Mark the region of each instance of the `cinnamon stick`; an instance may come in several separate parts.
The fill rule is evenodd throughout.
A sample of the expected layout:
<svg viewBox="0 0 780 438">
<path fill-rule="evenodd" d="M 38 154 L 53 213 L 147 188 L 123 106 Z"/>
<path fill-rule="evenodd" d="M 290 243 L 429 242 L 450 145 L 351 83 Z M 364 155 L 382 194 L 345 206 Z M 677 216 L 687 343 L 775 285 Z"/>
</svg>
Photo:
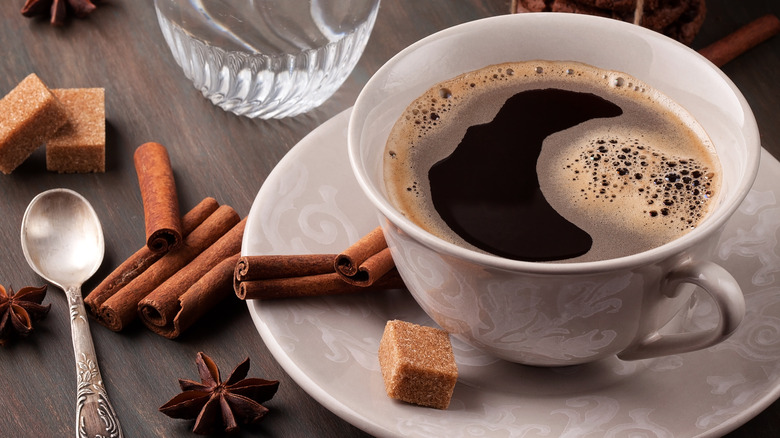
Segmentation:
<svg viewBox="0 0 780 438">
<path fill-rule="evenodd" d="M 368 286 L 372 284 L 388 272 L 395 266 L 386 243 L 381 227 L 377 227 L 352 245 L 336 257 L 334 264 L 335 270 L 343 276 L 343 280 L 351 284 L 362 286 Z"/>
<path fill-rule="evenodd" d="M 84 299 L 85 306 L 92 316 L 97 317 L 101 305 L 123 287 L 147 269 L 151 265 L 162 257 L 164 253 L 151 251 L 147 246 L 143 246 L 120 265 L 87 295 Z M 186 214 L 182 218 L 182 231 L 184 238 L 188 235 L 220 206 L 214 198 L 208 197 L 203 200 Z"/>
<path fill-rule="evenodd" d="M 359 286 L 345 282 L 341 274 L 335 272 L 305 276 L 244 281 L 240 282 L 236 294 L 241 300 L 254 299 L 263 300 L 285 298 L 310 297 L 343 294 L 348 294 L 368 291 L 404 288 L 404 284 L 397 270 L 393 269 L 377 281 L 368 286 Z"/>
<path fill-rule="evenodd" d="M 180 309 L 178 298 L 208 272 L 221 262 L 240 251 L 246 218 L 240 222 L 182 268 L 163 282 L 137 304 L 138 313 L 143 323 L 154 332 L 163 335 L 171 331 L 173 320 Z"/>
<path fill-rule="evenodd" d="M 700 50 L 699 53 L 712 62 L 717 66 L 721 67 L 741 54 L 763 42 L 780 32 L 780 19 L 776 16 L 772 14 L 768 14 L 752 21 L 734 32 L 719 40 Z"/>
<path fill-rule="evenodd" d="M 165 147 L 158 143 L 150 142 L 142 145 L 137 148 L 134 155 L 134 160 L 144 207 L 145 226 L 147 245 L 152 252 L 165 252 L 179 245 L 182 240 L 182 227 L 180 218 L 177 193 L 169 156 Z"/>
<path fill-rule="evenodd" d="M 336 256 L 335 254 L 311 254 L 309 255 L 272 255 L 244 256 L 239 258 L 235 266 L 234 277 L 234 289 L 237 293 L 239 282 L 265 279 L 294 277 L 333 273 L 333 262 Z"/>
<path fill-rule="evenodd" d="M 178 311 L 173 319 L 172 324 L 167 324 L 154 329 L 156 333 L 171 339 L 176 338 L 206 313 L 226 298 L 233 295 L 231 285 L 234 267 L 241 253 L 237 253 L 218 264 L 192 285 L 178 299 Z"/>
<path fill-rule="evenodd" d="M 232 228 L 240 221 L 238 214 L 230 206 L 222 205 L 187 236 L 176 250 L 170 251 L 103 303 L 98 312 L 98 321 L 113 331 L 119 331 L 132 321 L 136 316 L 139 302 L 167 279 L 180 270 Z"/>
</svg>

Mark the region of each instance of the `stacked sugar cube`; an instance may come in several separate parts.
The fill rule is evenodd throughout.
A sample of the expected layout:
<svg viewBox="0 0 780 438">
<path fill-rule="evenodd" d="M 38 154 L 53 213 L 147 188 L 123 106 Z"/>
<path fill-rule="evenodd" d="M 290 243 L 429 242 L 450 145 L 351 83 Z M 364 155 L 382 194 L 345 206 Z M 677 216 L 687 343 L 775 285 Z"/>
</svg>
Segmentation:
<svg viewBox="0 0 780 438">
<path fill-rule="evenodd" d="M 0 101 L 0 171 L 8 175 L 30 156 L 41 144 L 46 143 L 46 162 L 47 170 L 63 173 L 105 172 L 105 103 L 104 90 L 100 88 L 62 89 L 51 90 L 34 74 L 30 74 Z"/>
</svg>

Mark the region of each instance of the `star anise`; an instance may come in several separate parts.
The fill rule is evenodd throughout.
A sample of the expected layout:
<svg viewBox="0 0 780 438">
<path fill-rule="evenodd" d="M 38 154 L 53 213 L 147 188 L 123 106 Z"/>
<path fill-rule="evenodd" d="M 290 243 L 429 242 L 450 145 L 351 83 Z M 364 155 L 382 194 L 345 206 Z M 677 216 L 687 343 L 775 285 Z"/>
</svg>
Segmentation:
<svg viewBox="0 0 780 438">
<path fill-rule="evenodd" d="M 92 3 L 99 0 L 27 0 L 21 10 L 21 14 L 27 17 L 39 16 L 40 15 L 46 16 L 51 15 L 50 24 L 58 26 L 64 24 L 68 11 L 72 11 L 77 17 L 81 18 L 85 17 L 97 7 Z"/>
<path fill-rule="evenodd" d="M 9 292 L 0 284 L 0 345 L 3 345 L 14 336 L 25 337 L 33 330 L 32 323 L 41 319 L 50 311 L 51 304 L 45 305 L 40 305 L 46 294 L 46 285 L 39 288 L 31 287 L 25 287 L 14 294 L 13 289 L 9 288 Z"/>
<path fill-rule="evenodd" d="M 200 434 L 206 434 L 222 431 L 233 432 L 239 429 L 239 423 L 250 424 L 259 422 L 269 410 L 259 403 L 272 399 L 278 388 L 280 382 L 256 378 L 245 379 L 249 369 L 249 357 L 239 364 L 223 383 L 220 379 L 219 370 L 211 358 L 200 351 L 196 360 L 198 370 L 202 383 L 184 379 L 179 380 L 182 392 L 159 408 L 161 412 L 173 418 L 196 419 L 193 432 Z"/>
</svg>

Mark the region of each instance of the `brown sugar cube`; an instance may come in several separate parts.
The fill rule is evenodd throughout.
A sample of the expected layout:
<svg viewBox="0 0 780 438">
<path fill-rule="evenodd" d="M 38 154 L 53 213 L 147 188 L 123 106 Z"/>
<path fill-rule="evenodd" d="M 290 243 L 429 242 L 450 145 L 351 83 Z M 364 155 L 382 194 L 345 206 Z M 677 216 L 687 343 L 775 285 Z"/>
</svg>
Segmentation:
<svg viewBox="0 0 780 438">
<path fill-rule="evenodd" d="M 448 334 L 442 330 L 397 320 L 387 322 L 379 347 L 379 360 L 387 395 L 392 398 L 419 405 L 445 410 L 449 405 L 458 374 Z"/>
<path fill-rule="evenodd" d="M 30 74 L 5 96 L 0 101 L 0 171 L 6 174 L 10 173 L 32 154 L 41 144 L 58 130 L 67 120 L 67 114 L 65 108 L 35 74 Z"/>
<path fill-rule="evenodd" d="M 57 89 L 51 90 L 68 110 L 68 122 L 46 142 L 46 170 L 62 173 L 78 173 L 105 172 L 105 100 L 103 88 L 81 88 L 79 89 Z"/>
</svg>

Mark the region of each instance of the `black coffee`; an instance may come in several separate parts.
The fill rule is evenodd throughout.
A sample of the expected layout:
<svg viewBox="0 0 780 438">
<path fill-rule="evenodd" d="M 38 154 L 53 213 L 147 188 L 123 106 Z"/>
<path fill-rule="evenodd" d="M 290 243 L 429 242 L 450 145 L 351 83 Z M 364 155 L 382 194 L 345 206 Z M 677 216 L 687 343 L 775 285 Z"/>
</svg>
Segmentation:
<svg viewBox="0 0 780 438">
<path fill-rule="evenodd" d="M 548 261 L 572 258 L 585 254 L 592 247 L 592 239 L 589 234 L 564 218 L 548 203 L 540 188 L 535 168 L 545 137 L 595 118 L 619 116 L 623 112 L 618 106 L 596 95 L 552 88 L 522 91 L 508 99 L 493 120 L 485 124 L 469 127 L 459 145 L 451 155 L 433 165 L 429 172 L 430 192 L 434 207 L 447 226 L 469 243 L 493 254 L 515 259 L 534 261 Z M 518 133 L 522 133 L 522 143 L 518 143 Z"/>
<path fill-rule="evenodd" d="M 705 216 L 716 188 L 718 164 L 703 130 L 681 108 L 656 91 L 626 75 L 576 63 L 537 62 L 495 65 L 440 83 L 416 100 L 396 123 L 387 145 L 385 180 L 392 202 L 408 217 L 428 231 L 454 243 L 512 259 L 531 261 L 586 261 L 618 257 L 643 251 L 673 240 L 697 225 Z"/>
</svg>

